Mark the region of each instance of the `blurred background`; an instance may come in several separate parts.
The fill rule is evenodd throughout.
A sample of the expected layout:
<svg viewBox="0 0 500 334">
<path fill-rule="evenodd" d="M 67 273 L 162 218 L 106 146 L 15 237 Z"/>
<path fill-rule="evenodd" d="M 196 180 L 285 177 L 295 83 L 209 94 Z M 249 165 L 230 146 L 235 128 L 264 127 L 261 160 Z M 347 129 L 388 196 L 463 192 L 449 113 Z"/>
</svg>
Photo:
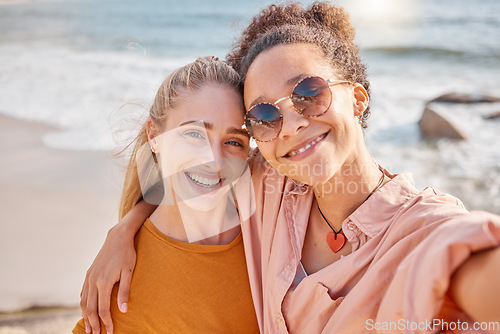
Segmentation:
<svg viewBox="0 0 500 334">
<path fill-rule="evenodd" d="M 111 158 L 134 137 L 143 121 L 157 88 L 171 70 L 200 56 L 213 55 L 224 58 L 236 38 L 252 16 L 271 1 L 187 0 L 182 1 L 162 0 L 68 0 L 26 1 L 0 0 L 0 312 L 7 313 L 33 307 L 60 306 L 77 306 L 84 276 L 106 235 L 107 229 L 116 222 L 123 161 Z M 340 0 L 333 2 L 346 7 L 357 30 L 357 38 L 372 84 L 371 116 L 366 134 L 369 148 L 378 162 L 394 173 L 411 172 L 419 189 L 430 185 L 460 197 L 469 209 L 481 209 L 500 213 L 500 118 L 487 120 L 483 117 L 500 111 L 500 103 L 488 103 L 440 106 L 469 138 L 464 141 L 422 139 L 419 131 L 418 122 L 428 101 L 442 94 L 451 92 L 500 96 L 500 0 Z M 15 322 L 0 319 L 0 332 Z"/>
</svg>

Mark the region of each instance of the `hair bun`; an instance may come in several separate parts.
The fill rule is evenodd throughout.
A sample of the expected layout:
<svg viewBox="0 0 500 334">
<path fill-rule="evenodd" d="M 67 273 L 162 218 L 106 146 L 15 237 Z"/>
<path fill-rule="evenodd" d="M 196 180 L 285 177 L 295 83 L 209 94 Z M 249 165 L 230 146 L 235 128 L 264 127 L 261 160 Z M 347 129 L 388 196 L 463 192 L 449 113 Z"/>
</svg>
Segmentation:
<svg viewBox="0 0 500 334">
<path fill-rule="evenodd" d="M 286 25 L 307 26 L 322 30 L 330 34 L 334 39 L 338 39 L 348 43 L 354 47 L 355 30 L 351 24 L 349 15 L 342 7 L 338 7 L 328 2 L 315 2 L 307 8 L 303 8 L 298 2 L 292 2 L 285 5 L 272 4 L 265 8 L 253 18 L 252 22 L 243 32 L 240 38 L 233 46 L 232 50 L 227 56 L 227 62 L 240 73 L 241 62 L 254 42 L 261 36 L 273 29 Z"/>
<path fill-rule="evenodd" d="M 307 13 L 309 17 L 308 21 L 316 25 L 320 28 L 325 29 L 338 38 L 342 38 L 343 40 L 353 42 L 355 35 L 355 30 L 351 24 L 349 15 L 342 7 L 335 7 L 327 3 L 319 2 L 315 2 L 309 9 Z"/>
<path fill-rule="evenodd" d="M 204 57 L 200 57 L 200 58 L 210 61 L 219 61 L 219 58 L 215 56 L 206 56 Z"/>
</svg>

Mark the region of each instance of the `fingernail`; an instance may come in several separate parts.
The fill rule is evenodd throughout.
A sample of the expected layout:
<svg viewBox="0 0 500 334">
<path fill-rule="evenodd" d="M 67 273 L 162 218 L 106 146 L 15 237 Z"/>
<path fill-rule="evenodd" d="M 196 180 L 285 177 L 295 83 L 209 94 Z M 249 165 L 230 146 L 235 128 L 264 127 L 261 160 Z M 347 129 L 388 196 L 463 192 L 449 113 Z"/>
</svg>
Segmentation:
<svg viewBox="0 0 500 334">
<path fill-rule="evenodd" d="M 122 313 L 126 313 L 127 311 L 127 303 L 122 303 L 119 308 Z"/>
<path fill-rule="evenodd" d="M 90 328 L 86 326 L 85 328 L 85 332 L 87 333 L 91 333 L 91 332 Z"/>
</svg>

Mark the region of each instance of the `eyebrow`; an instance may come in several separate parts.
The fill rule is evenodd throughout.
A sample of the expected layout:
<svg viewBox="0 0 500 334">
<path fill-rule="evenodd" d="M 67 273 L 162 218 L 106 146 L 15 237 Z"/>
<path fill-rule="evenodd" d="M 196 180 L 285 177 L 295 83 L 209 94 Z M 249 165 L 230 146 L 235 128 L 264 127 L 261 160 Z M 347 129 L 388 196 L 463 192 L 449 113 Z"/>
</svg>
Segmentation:
<svg viewBox="0 0 500 334">
<path fill-rule="evenodd" d="M 300 74 L 286 81 L 286 84 L 289 85 L 294 85 L 298 83 L 301 80 L 305 78 L 313 76 L 314 75 L 308 74 Z"/>
<path fill-rule="evenodd" d="M 213 124 L 208 122 L 205 122 L 201 120 L 190 120 L 192 121 L 187 121 L 180 124 L 179 123 L 179 127 L 189 124 L 196 123 L 203 123 L 205 128 L 210 130 L 211 129 L 213 128 Z"/>
<path fill-rule="evenodd" d="M 212 130 L 214 126 L 212 123 L 203 121 L 201 120 L 190 120 L 192 121 L 187 121 L 180 124 L 179 127 L 185 125 L 195 123 L 203 123 L 205 128 L 208 130 Z M 240 128 L 238 128 L 232 127 L 228 129 L 227 128 L 226 133 L 230 134 L 241 135 L 248 137 L 248 132 Z"/>
<path fill-rule="evenodd" d="M 300 74 L 286 81 L 285 84 L 287 86 L 291 86 L 296 84 L 301 80 L 305 78 L 313 76 L 310 74 Z M 250 105 L 251 108 L 257 104 L 265 102 L 266 98 L 262 95 L 259 95 Z M 266 102 L 269 103 L 271 102 Z"/>
<path fill-rule="evenodd" d="M 228 130 L 228 134 L 243 135 L 241 136 L 249 137 L 248 133 L 247 131 L 240 128 L 231 128 Z"/>
</svg>

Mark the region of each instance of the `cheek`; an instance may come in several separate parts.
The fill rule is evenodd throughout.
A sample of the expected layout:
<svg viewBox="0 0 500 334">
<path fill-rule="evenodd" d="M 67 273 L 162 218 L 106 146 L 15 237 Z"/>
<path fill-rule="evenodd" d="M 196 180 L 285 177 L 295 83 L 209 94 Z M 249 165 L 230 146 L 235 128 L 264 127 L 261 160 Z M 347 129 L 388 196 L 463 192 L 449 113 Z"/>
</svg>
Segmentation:
<svg viewBox="0 0 500 334">
<path fill-rule="evenodd" d="M 257 145 L 261 154 L 268 162 L 272 164 L 275 160 L 275 154 L 276 154 L 275 150 L 276 144 L 275 146 L 274 141 L 270 142 L 257 142 Z"/>
<path fill-rule="evenodd" d="M 331 108 L 327 114 L 329 114 L 332 122 L 337 124 L 342 127 L 348 127 L 352 126 L 355 116 L 355 112 L 353 106 L 353 101 L 347 97 L 343 95 L 341 95 L 338 100 L 333 103 Z"/>
<path fill-rule="evenodd" d="M 185 143 L 180 142 L 175 145 L 171 145 L 163 150 L 161 153 L 161 162 L 162 172 L 164 176 L 172 175 L 201 164 L 213 161 L 213 155 L 209 146 L 199 147 Z"/>
<path fill-rule="evenodd" d="M 346 112 L 346 109 L 336 108 L 334 107 L 329 110 L 322 118 L 317 120 L 329 126 L 329 127 L 333 129 L 332 134 L 336 139 L 337 145 L 340 141 L 344 140 L 347 135 L 352 132 L 356 124 L 353 117 L 350 113 Z"/>
<path fill-rule="evenodd" d="M 288 175 L 289 173 L 288 174 L 290 167 L 289 165 L 280 163 L 276 158 L 276 156 L 275 145 L 271 144 L 274 142 L 269 143 L 260 143 L 258 144 L 259 150 L 262 155 L 269 164 L 272 167 L 279 172 L 283 174 Z"/>
<path fill-rule="evenodd" d="M 245 151 L 244 149 L 242 153 L 238 155 L 238 158 L 246 162 L 246 161 L 248 157 L 249 151 L 247 148 Z"/>
<path fill-rule="evenodd" d="M 163 149 L 160 156 L 161 158 L 161 164 L 162 174 L 165 176 L 169 176 L 174 174 L 179 171 L 181 165 L 185 164 L 185 159 L 183 159 L 183 155 L 176 149 L 169 147 L 169 149 Z"/>
<path fill-rule="evenodd" d="M 226 147 L 222 148 L 226 150 L 226 155 L 231 158 L 240 159 L 245 160 L 246 162 L 248 156 L 249 150 L 249 144 L 245 142 L 244 147 L 236 147 L 228 146 L 230 147 L 224 146 Z"/>
</svg>

